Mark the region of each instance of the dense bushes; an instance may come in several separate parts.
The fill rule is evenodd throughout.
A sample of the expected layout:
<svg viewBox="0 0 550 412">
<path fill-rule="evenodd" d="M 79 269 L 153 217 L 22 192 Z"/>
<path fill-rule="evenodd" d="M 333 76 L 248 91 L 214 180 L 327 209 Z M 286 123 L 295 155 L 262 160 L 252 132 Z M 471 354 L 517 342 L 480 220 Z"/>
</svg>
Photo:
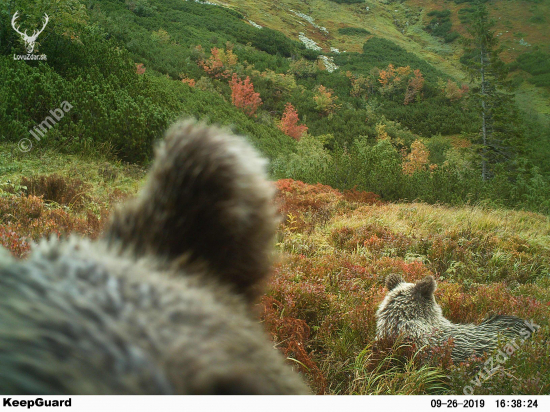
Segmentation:
<svg viewBox="0 0 550 412">
<path fill-rule="evenodd" d="M 47 63 L 15 61 L 8 54 L 22 47 L 9 32 L 0 32 L 0 96 L 0 137 L 16 143 L 23 137 L 34 139 L 28 131 L 43 122 L 64 100 L 73 107 L 33 145 L 47 145 L 65 152 L 112 153 L 122 160 L 147 163 L 155 140 L 161 137 L 168 124 L 179 117 L 188 115 L 231 126 L 238 133 L 245 134 L 272 161 L 273 175 L 327 184 L 342 189 L 360 188 L 378 193 L 386 199 L 421 199 L 426 201 L 457 203 L 487 199 L 507 205 L 547 211 L 545 196 L 548 169 L 534 142 L 525 152 L 540 168 L 509 163 L 507 170 L 495 171 L 497 185 L 490 182 L 481 184 L 475 162 L 469 162 L 465 153 L 459 154 L 442 138 L 429 141 L 430 136 L 466 134 L 464 140 L 468 141 L 480 128 L 474 100 L 469 98 L 467 86 L 461 87 L 425 61 L 388 40 L 374 37 L 365 42 L 362 53 L 345 53 L 332 55 L 340 69 L 332 73 L 320 69 L 315 59 L 317 54 L 277 32 L 248 24 L 239 13 L 222 7 L 192 2 L 140 0 L 126 1 L 101 0 L 101 6 L 88 9 L 91 22 L 71 21 L 64 25 L 48 27 L 48 40 L 39 45 L 41 53 L 48 54 Z M 431 169 L 423 168 L 411 174 L 403 173 L 403 160 L 420 136 L 430 150 Z M 230 78 L 237 84 L 245 82 L 254 93 L 257 104 L 253 110 L 240 110 L 229 83 Z M 285 109 L 291 104 L 295 111 L 295 119 L 308 134 L 291 138 L 280 131 Z M 526 58 L 520 63 L 535 75 L 543 54 L 532 54 L 533 62 Z M 340 28 L 340 33 L 365 36 L 369 34 L 364 28 Z M 4 24 L 9 24 L 9 14 L 2 8 L 0 18 Z M 448 19 L 449 12 L 431 13 L 438 19 Z M 70 26 L 76 35 L 67 37 L 65 26 Z M 529 133 L 533 141 L 540 141 L 532 129 Z"/>
<path fill-rule="evenodd" d="M 43 126 L 42 131 L 46 133 L 41 144 L 61 146 L 67 151 L 76 152 L 108 143 L 122 159 L 132 161 L 144 161 L 148 159 L 153 141 L 160 137 L 167 124 L 176 114 L 178 103 L 174 95 L 158 88 L 158 81 L 138 76 L 129 60 L 125 70 L 115 71 L 108 75 L 101 73 L 97 66 L 93 66 L 86 72 L 72 78 L 64 78 L 43 62 L 33 67 L 0 55 L 0 94 L 8 98 L 0 103 L 0 121 L 4 127 L 2 133 L 6 140 L 17 141 L 24 137 L 31 138 L 30 130 L 52 116 L 50 111 L 60 107 L 64 100 L 73 107 L 55 126 Z M 101 55 L 96 55 L 97 61 L 101 61 Z"/>
<path fill-rule="evenodd" d="M 51 116 L 50 111 L 60 107 L 61 102 L 67 101 L 73 108 L 54 126 L 45 123 L 47 132 L 39 144 L 49 145 L 67 152 L 89 152 L 110 150 L 121 159 L 134 162 L 143 162 L 149 159 L 154 141 L 161 137 L 168 124 L 180 116 L 187 115 L 206 118 L 210 121 L 234 126 L 236 131 L 251 136 L 253 143 L 269 157 L 292 150 L 292 140 L 270 125 L 256 122 L 241 113 L 219 94 L 192 88 L 159 76 L 145 64 L 146 75 L 138 75 L 131 54 L 118 45 L 113 36 L 132 44 L 155 62 L 153 66 L 177 76 L 182 72 L 182 61 L 198 75 L 202 72 L 190 58 L 192 51 L 170 43 L 156 44 L 147 51 L 147 46 L 156 42 L 146 30 L 134 25 L 136 37 L 149 39 L 142 42 L 127 35 L 131 30 L 122 22 L 116 30 L 110 16 L 96 14 L 98 21 L 113 29 L 114 33 L 108 33 L 95 24 L 78 27 L 78 42 L 56 31 L 51 31 L 48 41 L 41 45 L 40 52 L 49 56 L 46 63 L 15 61 L 9 56 L 0 56 L 0 121 L 3 127 L 0 136 L 9 141 L 18 141 L 23 137 L 34 139 L 28 132 Z M 218 7 L 210 7 L 214 11 L 209 15 L 197 3 L 180 8 L 180 1 L 171 5 L 181 12 L 191 10 L 206 19 L 220 15 L 258 31 L 240 20 L 231 12 Z M 119 3 L 106 2 L 104 10 L 112 10 L 114 16 L 134 13 Z M 289 65 L 279 57 L 256 51 L 269 65 Z M 155 5 L 151 12 L 137 14 L 156 17 L 159 12 L 168 13 L 167 3 Z M 9 25 L 9 15 L 1 14 L 2 22 Z M 141 19 L 146 22 L 148 17 L 133 17 L 126 21 Z M 279 37 L 268 34 L 276 43 Z M 0 40 L 0 44 L 6 44 L 6 38 Z M 152 6 L 152 2 L 139 4 Z M 136 58 L 143 62 L 149 59 Z"/>
<path fill-rule="evenodd" d="M 148 1 L 156 10 L 145 16 L 136 15 L 131 7 L 119 2 L 103 0 L 99 12 L 94 8 L 90 13 L 93 20 L 99 22 L 105 29 L 128 49 L 133 59 L 143 63 L 149 68 L 177 79 L 179 74 L 183 71 L 192 77 L 199 74 L 192 60 L 192 48 L 199 43 L 207 50 L 213 47 L 220 47 L 229 42 L 241 44 L 249 44 L 255 47 L 255 58 L 262 59 L 262 51 L 272 55 L 305 57 L 314 60 L 318 53 L 308 50 L 300 43 L 290 39 L 279 32 L 266 28 L 259 29 L 245 22 L 241 14 L 231 9 L 190 1 L 186 2 L 178 0 L 157 1 Z M 151 34 L 160 30 L 166 31 L 163 41 Z M 250 59 L 251 64 L 256 59 Z"/>
<path fill-rule="evenodd" d="M 365 29 L 363 28 L 350 27 L 347 27 L 343 28 L 339 28 L 338 31 L 340 34 L 349 35 L 370 35 L 371 33 Z"/>
<path fill-rule="evenodd" d="M 516 59 L 517 63 L 512 63 L 512 68 L 518 67 L 532 75 L 529 79 L 529 81 L 537 86 L 546 87 L 550 87 L 550 55 L 541 51 L 533 51 L 535 52 L 525 53 L 521 55 Z"/>
<path fill-rule="evenodd" d="M 66 116 L 50 129 L 39 144 L 62 147 L 64 151 L 75 153 L 87 149 L 93 151 L 100 146 L 104 149 L 110 146 L 114 154 L 123 160 L 141 162 L 148 160 L 154 141 L 161 137 L 168 124 L 177 118 L 185 115 L 208 119 L 213 122 L 235 126 L 236 131 L 250 136 L 257 147 L 270 157 L 292 150 L 293 141 L 278 130 L 267 125 L 257 123 L 229 104 L 220 96 L 162 78 L 137 75 L 132 65 L 128 65 L 127 72 L 105 75 L 93 68 L 83 76 L 65 79 L 43 63 L 34 68 L 0 55 L 0 94 L 7 99 L 0 101 L 0 122 L 3 126 L 2 136 L 9 141 L 18 141 L 24 137 L 32 138 L 28 131 L 45 120 L 64 100 L 74 106 Z"/>
<path fill-rule="evenodd" d="M 341 4 L 348 4 L 363 3 L 366 1 L 364 0 L 330 0 L 332 1 Z"/>
<path fill-rule="evenodd" d="M 376 144 L 370 144 L 367 139 L 356 139 L 352 148 L 330 153 L 314 138 L 300 140 L 297 154 L 279 157 L 274 163 L 274 177 L 289 177 L 313 184 L 321 182 L 341 190 L 354 188 L 378 194 L 385 200 L 419 200 L 431 203 L 441 202 L 456 205 L 481 202 L 495 206 L 513 207 L 550 214 L 550 200 L 547 195 L 550 190 L 550 185 L 536 167 L 530 167 L 524 159 L 520 162 L 518 170 L 512 172 L 499 165 L 495 171 L 495 177 L 491 180 L 483 182 L 476 159 L 461 155 L 457 156 L 458 150 L 450 147 L 442 155 L 447 159 L 439 165 L 427 166 L 410 175 L 403 173 L 402 156 L 392 144 L 390 139 L 379 140 Z"/>
<path fill-rule="evenodd" d="M 459 37 L 458 33 L 451 31 L 452 25 L 450 18 L 451 10 L 445 9 L 446 10 L 440 11 L 433 10 L 426 15 L 429 16 L 434 16 L 425 28 L 429 32 L 433 35 L 438 37 L 442 37 L 446 43 L 452 42 Z"/>
</svg>

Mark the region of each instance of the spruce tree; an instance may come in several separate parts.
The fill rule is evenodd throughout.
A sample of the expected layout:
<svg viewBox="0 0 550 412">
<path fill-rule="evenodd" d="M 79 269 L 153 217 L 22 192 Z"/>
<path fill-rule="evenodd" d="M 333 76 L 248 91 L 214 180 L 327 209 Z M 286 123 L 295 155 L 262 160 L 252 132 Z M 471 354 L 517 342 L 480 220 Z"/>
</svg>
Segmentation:
<svg viewBox="0 0 550 412">
<path fill-rule="evenodd" d="M 475 4 L 467 29 L 469 37 L 463 38 L 464 54 L 462 59 L 474 85 L 473 89 L 478 105 L 481 122 L 480 133 L 482 178 L 487 181 L 492 175 L 491 165 L 506 162 L 508 167 L 512 165 L 511 161 L 522 151 L 521 133 L 519 131 L 519 115 L 513 99 L 513 95 L 509 93 L 510 86 L 506 79 L 508 71 L 504 63 L 499 57 L 502 50 L 493 30 L 496 21 L 490 19 L 486 5 L 479 1 Z"/>
</svg>

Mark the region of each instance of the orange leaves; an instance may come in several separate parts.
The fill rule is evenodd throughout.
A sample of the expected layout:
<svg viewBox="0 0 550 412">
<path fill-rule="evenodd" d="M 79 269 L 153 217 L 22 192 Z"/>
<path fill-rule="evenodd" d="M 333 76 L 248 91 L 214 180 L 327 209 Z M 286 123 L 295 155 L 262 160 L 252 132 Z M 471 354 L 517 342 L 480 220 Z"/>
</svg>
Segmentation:
<svg viewBox="0 0 550 412">
<path fill-rule="evenodd" d="M 186 84 L 191 87 L 195 87 L 196 83 L 195 79 L 191 78 L 182 77 L 184 78 L 181 79 L 182 83 Z"/>
<path fill-rule="evenodd" d="M 418 171 L 424 170 L 428 164 L 429 160 L 428 160 L 430 152 L 428 148 L 419 140 L 415 140 L 411 146 L 411 152 L 406 156 L 404 161 L 402 165 L 403 172 L 406 174 L 411 175 Z"/>
<path fill-rule="evenodd" d="M 407 89 L 405 94 L 404 105 L 407 105 L 412 102 L 419 97 L 423 87 L 425 81 L 422 74 L 417 68 L 414 72 L 414 77 L 409 80 Z"/>
<path fill-rule="evenodd" d="M 321 114 L 325 116 L 333 114 L 340 106 L 334 102 L 339 98 L 337 96 L 333 96 L 333 91 L 329 89 L 322 85 L 317 88 L 317 91 L 314 97 L 314 100 L 316 104 L 316 108 Z"/>
<path fill-rule="evenodd" d="M 102 210 L 102 220 L 89 210 L 84 217 L 77 216 L 66 209 L 46 207 L 42 198 L 34 196 L 21 196 L 16 194 L 5 197 L 0 197 L 0 213 L 4 218 L 0 225 L 0 245 L 6 248 L 16 257 L 23 257 L 29 252 L 31 241 L 36 241 L 42 237 L 50 235 L 59 236 L 66 233 L 75 232 L 94 238 L 98 236 L 104 223 L 107 219 L 106 211 Z"/>
<path fill-rule="evenodd" d="M 211 49 L 211 55 L 207 60 L 199 59 L 198 64 L 210 77 L 217 78 L 229 78 L 233 70 L 237 63 L 237 56 L 233 53 L 230 45 L 228 43 L 227 50 L 220 49 L 215 47 Z M 196 50 L 200 51 L 203 49 L 198 49 Z"/>
<path fill-rule="evenodd" d="M 248 75 L 245 80 L 240 80 L 236 74 L 234 73 L 229 83 L 232 93 L 232 105 L 241 109 L 249 116 L 253 116 L 262 103 L 259 93 L 254 92 L 254 87 Z"/>
<path fill-rule="evenodd" d="M 377 93 L 392 100 L 400 100 L 404 98 L 403 103 L 407 105 L 417 100 L 422 96 L 422 92 L 425 82 L 423 75 L 419 69 L 413 70 L 408 66 L 397 67 L 390 63 L 386 69 L 373 68 L 368 77 L 356 76 L 351 71 L 346 72 L 346 76 L 350 79 L 351 85 L 350 96 L 362 98 L 366 100 L 370 94 Z"/>
<path fill-rule="evenodd" d="M 419 68 L 412 71 L 413 76 L 411 78 L 411 68 L 408 66 L 395 68 L 392 64 L 389 64 L 387 70 L 378 70 L 378 81 L 381 85 L 379 90 L 382 95 L 388 96 L 392 99 L 398 93 L 404 93 L 404 105 L 408 105 L 418 99 L 421 95 L 425 80 Z"/>
<path fill-rule="evenodd" d="M 294 318 L 284 314 L 285 305 L 271 297 L 265 295 L 262 299 L 261 304 L 263 310 L 262 317 L 267 330 L 270 332 L 274 340 L 279 343 L 279 348 L 285 355 L 288 358 L 296 359 L 303 372 L 309 374 L 314 381 L 319 394 L 324 394 L 327 386 L 326 378 L 306 350 L 310 339 L 310 328 L 304 320 Z"/>
<path fill-rule="evenodd" d="M 300 140 L 303 134 L 307 132 L 308 128 L 306 125 L 298 125 L 299 120 L 297 111 L 291 103 L 287 103 L 280 123 L 278 127 L 282 132 L 296 140 Z"/>
<path fill-rule="evenodd" d="M 388 86 L 392 79 L 394 78 L 395 74 L 395 70 L 393 65 L 389 63 L 387 70 L 380 70 L 379 77 L 378 81 L 379 81 L 382 86 L 383 87 L 384 87 Z"/>
<path fill-rule="evenodd" d="M 463 85 L 460 89 L 455 82 L 448 79 L 447 83 L 444 90 L 445 96 L 448 99 L 452 102 L 458 101 L 469 91 L 469 87 L 467 85 Z"/>
<path fill-rule="evenodd" d="M 378 80 L 381 85 L 381 90 L 380 90 L 382 94 L 390 94 L 396 89 L 400 86 L 406 76 L 410 74 L 411 70 L 409 66 L 395 68 L 393 64 L 389 64 L 387 70 L 380 70 Z"/>
<path fill-rule="evenodd" d="M 136 69 L 136 73 L 139 75 L 141 75 L 145 73 L 146 69 L 143 63 L 135 63 Z"/>
<path fill-rule="evenodd" d="M 198 66 L 204 70 L 208 76 L 214 79 L 229 79 L 229 85 L 231 89 L 231 94 L 232 104 L 243 111 L 248 116 L 253 116 L 262 104 L 262 100 L 259 93 L 254 91 L 254 86 L 249 76 L 242 80 L 235 74 L 238 59 L 232 50 L 232 45 L 228 42 L 225 50 L 215 47 L 211 49 L 211 55 L 205 61 L 205 56 L 201 46 L 197 46 L 195 49 L 198 54 L 197 62 Z M 196 82 L 192 79 L 182 78 L 182 81 L 192 87 L 196 86 L 204 90 L 207 85 L 205 81 L 200 80 Z"/>
</svg>

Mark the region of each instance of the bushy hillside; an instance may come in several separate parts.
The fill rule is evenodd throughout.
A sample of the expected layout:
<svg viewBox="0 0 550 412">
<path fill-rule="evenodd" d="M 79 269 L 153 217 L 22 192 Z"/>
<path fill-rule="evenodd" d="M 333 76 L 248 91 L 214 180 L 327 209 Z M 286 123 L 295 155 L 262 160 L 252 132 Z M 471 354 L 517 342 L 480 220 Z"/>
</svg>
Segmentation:
<svg viewBox="0 0 550 412">
<path fill-rule="evenodd" d="M 54 16 L 36 47 L 49 58 L 46 62 L 12 60 L 11 54 L 22 53 L 23 43 L 14 31 L 2 29 L 0 45 L 0 116 L 2 140 L 16 142 L 26 137 L 36 150 L 55 149 L 63 153 L 83 153 L 93 156 L 106 155 L 126 161 L 148 163 L 152 145 L 175 118 L 189 115 L 232 126 L 235 131 L 246 135 L 272 162 L 272 173 L 278 178 L 290 177 L 313 183 L 321 182 L 340 189 L 358 189 L 377 192 L 386 200 L 417 199 L 455 204 L 484 201 L 494 204 L 545 212 L 549 210 L 550 169 L 544 155 L 550 152 L 549 129 L 520 114 L 512 103 L 500 116 L 504 120 L 506 162 L 492 166 L 490 181 L 481 181 L 478 131 L 481 126 L 477 90 L 455 76 L 460 73 L 428 59 L 401 38 L 404 34 L 387 27 L 387 7 L 381 4 L 364 14 L 351 14 L 366 24 L 377 9 L 378 32 L 347 24 L 321 26 L 312 17 L 283 3 L 266 8 L 272 16 L 294 15 L 292 28 L 300 21 L 308 28 L 297 40 L 255 22 L 234 8 L 197 2 L 144 0 L 126 1 L 99 0 L 84 4 L 77 0 L 66 0 L 49 5 L 10 0 L 0 11 L 4 29 L 16 9 L 25 25 L 39 24 L 43 12 Z M 346 52 L 315 47 L 311 32 L 337 39 L 351 37 L 362 45 Z M 71 112 L 52 127 L 47 122 L 64 101 L 71 105 Z M 328 2 L 335 7 L 371 7 L 362 5 Z M 41 130 L 41 142 L 34 140 L 28 132 Z M 527 56 L 520 63 L 530 71 L 533 63 Z M 446 19 L 448 14 L 438 13 L 433 18 Z M 320 11 L 327 9 L 319 2 Z"/>
</svg>

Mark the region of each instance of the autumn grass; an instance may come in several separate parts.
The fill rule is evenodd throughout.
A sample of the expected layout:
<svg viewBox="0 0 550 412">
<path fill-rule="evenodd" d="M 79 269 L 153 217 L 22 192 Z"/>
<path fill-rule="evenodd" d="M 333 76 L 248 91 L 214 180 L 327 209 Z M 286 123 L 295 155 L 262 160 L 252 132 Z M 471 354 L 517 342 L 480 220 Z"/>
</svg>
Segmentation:
<svg viewBox="0 0 550 412">
<path fill-rule="evenodd" d="M 105 156 L 97 155 L 93 156 L 60 154 L 58 150 L 50 149 L 46 140 L 36 144 L 31 151 L 26 153 L 20 151 L 16 145 L 3 143 L 0 146 L 0 190 L 10 185 L 20 186 L 22 177 L 29 178 L 54 174 L 73 179 L 78 179 L 87 183 L 87 194 L 105 207 L 111 207 L 110 199 L 113 193 L 125 194 L 130 193 L 135 193 L 140 185 L 146 172 L 145 168 L 136 165 L 124 164 L 113 160 L 112 156 Z"/>
<path fill-rule="evenodd" d="M 435 296 L 447 318 L 456 323 L 479 322 L 488 316 L 501 313 L 523 317 L 542 326 L 533 338 L 523 343 L 511 359 L 475 391 L 480 394 L 550 394 L 549 338 L 550 286 L 550 225 L 548 217 L 532 213 L 487 208 L 482 205 L 455 207 L 418 203 L 394 204 L 381 202 L 376 194 L 354 191 L 341 192 L 324 185 L 310 185 L 287 179 L 277 182 L 280 210 L 283 218 L 277 236 L 278 259 L 266 294 L 260 301 L 261 320 L 276 346 L 303 375 L 315 393 L 339 394 L 460 394 L 476 375 L 483 359 L 453 366 L 449 347 L 429 348 L 430 356 L 407 342 L 380 342 L 375 340 L 376 328 L 375 313 L 386 292 L 383 281 L 390 273 L 399 273 L 410 283 L 432 274 L 439 281 Z M 136 191 L 142 183 L 144 171 L 126 165 L 45 151 L 20 155 L 15 146 L 0 146 L 0 243 L 18 257 L 24 257 L 30 251 L 30 243 L 44 236 L 77 233 L 93 238 L 98 237 L 113 205 Z"/>
<path fill-rule="evenodd" d="M 281 208 L 285 218 L 278 235 L 278 246 L 283 254 L 269 288 L 268 299 L 276 299 L 278 310 L 265 317 L 268 324 L 270 315 L 289 322 L 303 321 L 309 330 L 308 339 L 299 343 L 307 350 L 299 355 L 317 367 L 303 370 L 313 386 L 323 393 L 343 394 L 376 393 L 394 394 L 463 393 L 463 389 L 475 376 L 482 360 L 459 365 L 452 365 L 449 351 L 442 348 L 431 348 L 437 353 L 428 359 L 415 350 L 404 350 L 406 343 L 396 349 L 395 344 L 376 342 L 375 310 L 385 295 L 384 280 L 389 273 L 398 273 L 411 283 L 427 275 L 434 275 L 439 283 L 436 297 L 446 317 L 457 323 L 479 322 L 493 314 L 510 314 L 532 320 L 543 327 L 498 372 L 476 389 L 476 393 L 509 394 L 550 392 L 550 367 L 545 363 L 548 355 L 550 292 L 550 226 L 548 217 L 531 213 L 486 208 L 482 205 L 462 207 L 433 206 L 421 203 L 386 204 L 366 195 L 361 202 L 326 186 L 313 186 L 291 181 L 279 181 Z M 288 341 L 293 338 L 281 328 L 270 331 L 276 341 Z M 318 381 L 326 382 L 322 388 L 315 386 Z"/>
<path fill-rule="evenodd" d="M 95 239 L 100 233 L 114 205 L 131 194 L 136 192 L 145 174 L 145 170 L 137 166 L 114 163 L 107 158 L 92 158 L 85 156 L 63 155 L 52 149 L 36 147 L 31 152 L 23 153 L 13 144 L 1 144 L 0 149 L 0 245 L 9 249 L 15 257 L 24 257 L 29 253 L 32 243 L 43 237 L 52 236 L 63 236 L 73 232 Z"/>
<path fill-rule="evenodd" d="M 374 358 L 374 352 L 371 345 L 367 345 L 355 358 L 352 367 L 354 378 L 349 389 L 349 394 L 374 395 L 392 395 L 396 394 L 409 395 L 420 393 L 435 394 L 442 394 L 447 392 L 447 378 L 441 369 L 425 364 L 419 364 L 418 352 L 406 358 L 391 354 L 378 361 Z M 392 352 L 399 352 L 403 350 L 410 350 L 410 345 L 398 342 L 393 345 Z"/>
</svg>

